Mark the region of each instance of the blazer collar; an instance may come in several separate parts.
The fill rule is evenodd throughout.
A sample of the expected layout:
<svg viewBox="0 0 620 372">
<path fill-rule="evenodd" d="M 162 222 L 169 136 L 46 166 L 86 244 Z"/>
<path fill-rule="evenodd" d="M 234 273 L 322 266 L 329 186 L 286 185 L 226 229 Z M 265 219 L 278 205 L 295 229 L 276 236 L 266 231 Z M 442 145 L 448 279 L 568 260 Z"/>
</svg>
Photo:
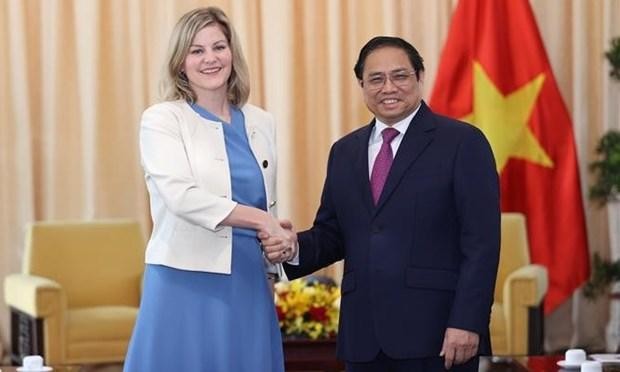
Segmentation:
<svg viewBox="0 0 620 372">
<path fill-rule="evenodd" d="M 257 129 L 257 125 L 255 121 L 255 117 L 248 112 L 247 105 L 245 105 L 241 108 L 241 112 L 243 113 L 245 121 L 245 128 L 247 137 L 250 142 L 251 143 L 253 139 L 256 134 Z"/>
</svg>

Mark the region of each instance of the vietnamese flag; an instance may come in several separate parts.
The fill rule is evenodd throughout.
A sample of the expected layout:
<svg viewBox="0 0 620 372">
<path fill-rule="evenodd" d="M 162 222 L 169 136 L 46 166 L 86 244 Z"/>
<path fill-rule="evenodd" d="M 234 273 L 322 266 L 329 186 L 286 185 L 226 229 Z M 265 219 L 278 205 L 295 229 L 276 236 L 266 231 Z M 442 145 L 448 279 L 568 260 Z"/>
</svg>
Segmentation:
<svg viewBox="0 0 620 372">
<path fill-rule="evenodd" d="M 576 154 L 571 121 L 555 80 L 528 0 L 460 0 L 452 19 L 447 41 L 444 47 L 430 104 L 434 111 L 472 123 L 483 130 L 493 149 L 501 182 L 501 196 L 502 210 L 506 212 L 523 212 L 526 216 L 532 262 L 546 266 L 549 274 L 549 289 L 543 306 L 548 314 L 569 298 L 589 277 L 589 258 Z"/>
</svg>

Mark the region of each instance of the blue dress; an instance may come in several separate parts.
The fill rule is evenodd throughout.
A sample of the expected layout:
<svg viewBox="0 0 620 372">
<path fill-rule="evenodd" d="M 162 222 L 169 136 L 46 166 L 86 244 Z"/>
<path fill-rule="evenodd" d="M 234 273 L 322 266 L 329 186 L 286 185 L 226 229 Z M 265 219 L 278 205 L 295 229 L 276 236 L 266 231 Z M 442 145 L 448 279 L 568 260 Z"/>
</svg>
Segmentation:
<svg viewBox="0 0 620 372">
<path fill-rule="evenodd" d="M 124 367 L 124 372 L 160 372 L 181 371 L 204 372 L 275 372 L 284 371 L 282 342 L 272 296 L 266 277 L 261 250 L 254 230 L 233 228 L 232 255 L 232 275 L 180 270 L 166 266 L 146 264 L 144 286 L 140 308 Z M 233 200 L 241 204 L 266 209 L 266 198 L 261 171 L 250 149 L 246 134 L 243 113 L 234 107 L 231 111 L 231 124 L 223 124 L 226 148 L 230 167 Z M 208 120 L 222 121 L 195 104 L 193 109 Z"/>
</svg>

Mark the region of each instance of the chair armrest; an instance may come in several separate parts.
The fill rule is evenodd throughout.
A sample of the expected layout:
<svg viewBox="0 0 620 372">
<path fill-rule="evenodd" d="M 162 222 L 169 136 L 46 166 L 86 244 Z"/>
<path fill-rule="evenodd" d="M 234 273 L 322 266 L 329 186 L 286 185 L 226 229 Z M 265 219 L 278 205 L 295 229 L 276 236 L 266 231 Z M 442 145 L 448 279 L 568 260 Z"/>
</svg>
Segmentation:
<svg viewBox="0 0 620 372">
<path fill-rule="evenodd" d="M 43 318 L 43 335 L 44 353 L 46 360 L 49 364 L 61 363 L 66 353 L 65 338 L 67 301 L 65 292 L 59 283 L 44 277 L 24 274 L 11 274 L 4 279 L 5 301 L 9 306 L 26 314 L 32 318 Z"/>
<path fill-rule="evenodd" d="M 24 274 L 11 274 L 6 277 L 4 283 L 5 300 L 8 305 L 17 309 L 35 318 L 43 318 L 54 314 L 59 310 L 66 308 L 66 298 L 61 286 L 57 282 L 43 277 Z"/>
<path fill-rule="evenodd" d="M 504 306 L 508 307 L 515 306 L 524 306 L 526 307 L 539 305 L 547 292 L 548 288 L 548 279 L 547 270 L 544 266 L 536 264 L 531 264 L 522 267 L 516 270 L 509 275 L 504 282 L 503 295 Z"/>
<path fill-rule="evenodd" d="M 548 289 L 548 280 L 547 269 L 541 265 L 531 264 L 517 269 L 508 276 L 505 281 L 503 291 L 503 308 L 506 321 L 507 345 L 510 353 L 516 355 L 526 355 L 528 351 L 529 329 L 529 309 L 540 305 Z"/>
</svg>

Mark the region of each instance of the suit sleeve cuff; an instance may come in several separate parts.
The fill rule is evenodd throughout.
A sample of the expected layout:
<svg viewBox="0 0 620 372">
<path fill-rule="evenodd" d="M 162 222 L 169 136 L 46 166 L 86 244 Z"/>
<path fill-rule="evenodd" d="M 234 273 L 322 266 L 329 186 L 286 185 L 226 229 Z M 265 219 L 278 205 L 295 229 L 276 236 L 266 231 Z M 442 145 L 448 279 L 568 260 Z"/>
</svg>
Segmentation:
<svg viewBox="0 0 620 372">
<path fill-rule="evenodd" d="M 299 244 L 296 240 L 294 244 L 295 246 L 296 254 L 291 259 L 286 262 L 291 265 L 298 266 L 299 264 Z"/>
</svg>

